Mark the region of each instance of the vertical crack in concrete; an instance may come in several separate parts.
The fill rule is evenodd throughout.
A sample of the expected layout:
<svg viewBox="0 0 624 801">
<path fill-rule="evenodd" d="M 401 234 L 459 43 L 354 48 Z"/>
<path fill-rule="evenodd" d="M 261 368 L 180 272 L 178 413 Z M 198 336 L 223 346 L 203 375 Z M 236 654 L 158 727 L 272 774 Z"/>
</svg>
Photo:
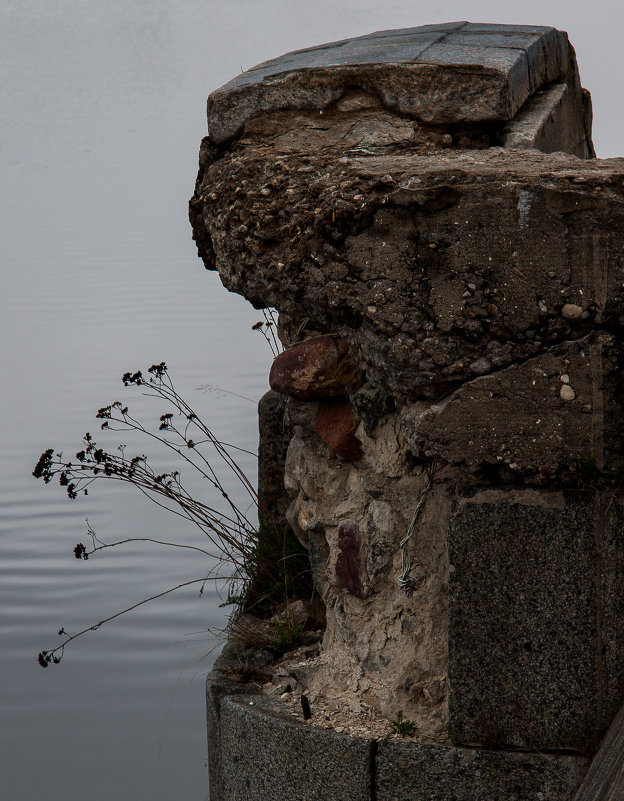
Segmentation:
<svg viewBox="0 0 624 801">
<path fill-rule="evenodd" d="M 371 801 L 377 801 L 377 768 L 378 740 L 372 740 L 370 750 L 370 797 Z"/>
</svg>

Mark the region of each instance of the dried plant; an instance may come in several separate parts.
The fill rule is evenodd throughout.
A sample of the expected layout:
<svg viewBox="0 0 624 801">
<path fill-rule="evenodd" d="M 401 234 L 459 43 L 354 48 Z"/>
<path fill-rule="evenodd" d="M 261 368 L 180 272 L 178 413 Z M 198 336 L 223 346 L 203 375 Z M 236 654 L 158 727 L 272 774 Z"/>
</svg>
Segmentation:
<svg viewBox="0 0 624 801">
<path fill-rule="evenodd" d="M 179 470 L 162 473 L 154 470 L 145 454 L 129 456 L 122 444 L 112 454 L 100 446 L 89 432 L 84 435 L 82 448 L 71 461 L 51 448 L 43 452 L 32 474 L 49 484 L 56 476 L 71 501 L 87 493 L 95 482 L 106 479 L 130 484 L 161 508 L 194 524 L 207 538 L 207 547 L 169 542 L 147 537 L 133 537 L 108 543 L 102 541 L 87 520 L 90 548 L 79 542 L 74 549 L 75 558 L 86 560 L 98 551 L 137 541 L 195 550 L 211 558 L 211 568 L 204 576 L 185 582 L 147 599 L 71 636 L 62 628 L 58 633 L 66 638 L 56 648 L 39 652 L 38 661 L 43 667 L 60 661 L 66 645 L 71 641 L 142 604 L 191 584 L 200 584 L 200 594 L 207 580 L 227 581 L 228 587 L 228 604 L 269 613 L 276 604 L 310 586 L 308 556 L 291 532 L 274 524 L 265 524 L 259 532 L 257 525 L 231 496 L 220 476 L 223 468 L 234 477 L 250 508 L 258 509 L 258 494 L 237 461 L 237 454 L 249 452 L 220 441 L 176 390 L 164 362 L 150 366 L 147 378 L 140 371 L 123 375 L 123 385 L 139 387 L 147 395 L 167 403 L 170 410 L 160 415 L 156 431 L 146 427 L 119 400 L 100 408 L 96 416 L 103 431 L 134 432 L 166 448 L 210 485 L 223 502 L 223 510 L 199 500 L 186 489 Z M 262 517 L 270 519 L 266 509 Z M 216 456 L 218 468 L 213 464 Z"/>
</svg>

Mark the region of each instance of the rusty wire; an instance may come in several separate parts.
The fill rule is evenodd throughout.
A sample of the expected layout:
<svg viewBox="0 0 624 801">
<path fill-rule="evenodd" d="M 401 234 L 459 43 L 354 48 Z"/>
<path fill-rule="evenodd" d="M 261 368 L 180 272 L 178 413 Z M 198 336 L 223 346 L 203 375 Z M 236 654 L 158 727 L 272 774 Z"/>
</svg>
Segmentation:
<svg viewBox="0 0 624 801">
<path fill-rule="evenodd" d="M 418 517 L 421 510 L 432 487 L 435 473 L 435 462 L 431 462 L 427 470 L 428 478 L 428 483 L 421 492 L 420 498 L 414 512 L 406 535 L 401 542 L 400 546 L 402 553 L 402 571 L 398 578 L 399 587 L 404 590 L 407 596 L 411 597 L 414 588 L 412 580 L 409 575 L 411 568 L 411 560 L 408 549 L 409 542 L 413 535 Z"/>
</svg>

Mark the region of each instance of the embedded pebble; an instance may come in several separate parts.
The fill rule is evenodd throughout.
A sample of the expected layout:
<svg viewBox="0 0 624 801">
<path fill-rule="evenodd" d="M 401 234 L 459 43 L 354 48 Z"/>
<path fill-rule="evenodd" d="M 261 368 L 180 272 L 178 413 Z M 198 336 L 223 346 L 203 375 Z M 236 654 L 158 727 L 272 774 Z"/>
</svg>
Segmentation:
<svg viewBox="0 0 624 801">
<path fill-rule="evenodd" d="M 559 395 L 562 400 L 567 401 L 574 400 L 576 396 L 575 392 L 569 384 L 565 384 L 561 387 Z"/>
<path fill-rule="evenodd" d="M 582 308 L 576 304 L 567 303 L 563 306 L 561 310 L 562 316 L 568 319 L 578 319 L 582 316 L 583 312 Z"/>
<path fill-rule="evenodd" d="M 564 374 L 560 376 L 560 379 L 563 384 L 569 384 L 570 380 L 570 378 L 568 374 Z"/>
<path fill-rule="evenodd" d="M 491 362 L 485 357 L 481 357 L 473 362 L 470 366 L 470 371 L 477 375 L 484 375 L 490 372 L 492 368 Z"/>
</svg>

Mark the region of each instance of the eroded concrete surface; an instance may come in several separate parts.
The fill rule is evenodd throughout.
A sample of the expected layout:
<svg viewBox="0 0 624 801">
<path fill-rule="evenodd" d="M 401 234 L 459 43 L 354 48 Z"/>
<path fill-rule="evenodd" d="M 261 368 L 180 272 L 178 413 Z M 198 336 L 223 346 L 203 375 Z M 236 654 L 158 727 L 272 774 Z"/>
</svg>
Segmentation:
<svg viewBox="0 0 624 801">
<path fill-rule="evenodd" d="M 286 517 L 309 551 L 317 589 L 327 608 L 327 627 L 320 656 L 310 661 L 304 682 L 307 693 L 367 704 L 391 719 L 399 710 L 418 723 L 420 737 L 490 746 L 533 749 L 589 749 L 609 723 L 622 696 L 622 498 L 622 332 L 624 328 L 624 160 L 582 160 L 592 154 L 588 94 L 581 91 L 574 56 L 565 36 L 549 29 L 465 29 L 420 32 L 451 49 L 469 46 L 446 35 L 471 37 L 470 70 L 463 61 L 462 80 L 503 82 L 518 100 L 494 111 L 450 115 L 444 102 L 438 115 L 390 102 L 375 82 L 392 59 L 338 66 L 326 47 L 304 55 L 321 61 L 297 66 L 297 53 L 259 68 L 215 93 L 210 106 L 215 135 L 204 140 L 190 218 L 205 267 L 218 270 L 224 285 L 260 307 L 276 307 L 286 353 L 276 359 L 274 388 L 284 393 L 288 437 L 284 476 Z M 558 627 L 566 597 L 579 599 L 578 626 Z M 421 499 L 423 503 L 408 544 L 409 580 L 403 588 L 397 579 L 405 569 L 402 543 Z M 340 57 L 378 46 L 388 31 L 371 41 L 338 43 Z M 276 106 L 271 93 L 282 81 L 300 98 Z M 493 51 L 476 61 L 477 33 L 487 33 Z M 401 55 L 409 64 L 402 78 L 411 82 L 422 57 Z M 452 81 L 439 51 L 437 63 L 424 65 Z M 514 71 L 527 60 L 534 65 L 519 83 Z M 564 698 L 573 699 L 575 713 L 561 716 Z M 397 32 L 395 48 L 417 35 Z M 565 554 L 566 571 L 554 570 Z M 301 352 L 312 354 L 301 368 Z M 543 709 L 539 726 L 530 722 Z"/>
</svg>

